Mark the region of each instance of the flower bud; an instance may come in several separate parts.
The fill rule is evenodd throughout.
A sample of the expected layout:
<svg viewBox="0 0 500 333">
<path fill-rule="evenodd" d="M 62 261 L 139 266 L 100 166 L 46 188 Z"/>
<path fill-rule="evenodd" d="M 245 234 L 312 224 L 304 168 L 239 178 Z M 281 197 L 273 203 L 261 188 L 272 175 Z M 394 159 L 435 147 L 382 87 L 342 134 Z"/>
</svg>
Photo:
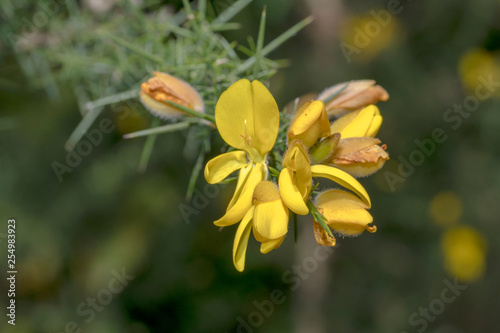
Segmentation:
<svg viewBox="0 0 500 333">
<path fill-rule="evenodd" d="M 308 101 L 303 104 L 295 113 L 288 131 L 288 141 L 290 142 L 295 139 L 299 140 L 308 148 L 315 144 L 319 139 L 330 135 L 330 132 L 328 116 L 325 110 L 324 103 L 321 101 Z"/>
<path fill-rule="evenodd" d="M 379 101 L 388 101 L 389 95 L 385 89 L 378 85 L 375 85 L 375 80 L 355 80 L 353 81 L 340 83 L 326 89 L 321 93 L 319 95 L 317 99 L 324 101 L 326 110 L 329 116 L 334 116 L 341 115 L 346 113 L 378 102 Z M 332 94 L 335 97 L 331 98 Z"/>
<path fill-rule="evenodd" d="M 332 123 L 330 127 L 331 133 L 340 133 L 342 139 L 353 137 L 374 137 L 378 132 L 383 120 L 379 110 L 375 105 L 370 105 L 360 110 L 352 112 L 339 118 Z"/>
<path fill-rule="evenodd" d="M 296 110 L 298 110 L 303 104 L 312 100 L 316 100 L 319 93 L 315 93 L 311 92 L 300 96 L 291 101 L 287 103 L 283 109 L 283 114 L 295 114 Z"/>
<path fill-rule="evenodd" d="M 154 76 L 146 82 L 141 84 L 140 99 L 144 106 L 154 115 L 164 119 L 176 118 L 178 117 L 187 116 L 187 114 L 178 108 L 166 103 L 165 100 L 173 102 L 203 114 L 204 110 L 204 104 L 202 99 L 198 92 L 188 83 L 178 78 L 165 73 L 154 71 Z"/>
<path fill-rule="evenodd" d="M 289 146 L 283 160 L 283 164 L 284 168 L 281 170 L 279 178 L 279 188 L 282 199 L 288 208 L 300 215 L 305 215 L 309 213 L 306 203 L 312 188 L 312 176 L 309 156 L 308 156 L 306 147 L 298 140 L 294 140 Z"/>
<path fill-rule="evenodd" d="M 375 138 L 357 137 L 353 138 L 341 139 L 327 164 L 330 164 L 350 174 L 354 177 L 363 177 L 374 173 L 380 169 L 389 158 L 389 157 L 385 150 L 386 146 L 385 145 L 379 146 L 381 142 Z"/>
<path fill-rule="evenodd" d="M 372 233 L 376 231 L 376 226 L 369 226 L 373 221 L 372 216 L 367 212 L 368 206 L 354 194 L 341 190 L 328 190 L 318 195 L 315 201 L 315 204 L 321 214 L 326 218 L 328 226 L 337 232 L 343 235 L 352 236 L 358 235 L 366 230 Z"/>
</svg>

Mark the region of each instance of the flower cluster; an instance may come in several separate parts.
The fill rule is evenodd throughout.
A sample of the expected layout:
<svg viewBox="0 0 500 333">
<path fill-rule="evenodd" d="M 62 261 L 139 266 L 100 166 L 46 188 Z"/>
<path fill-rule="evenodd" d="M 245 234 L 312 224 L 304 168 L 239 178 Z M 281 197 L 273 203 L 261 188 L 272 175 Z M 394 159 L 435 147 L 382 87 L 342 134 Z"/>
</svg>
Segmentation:
<svg viewBox="0 0 500 333">
<path fill-rule="evenodd" d="M 281 245 L 287 233 L 291 211 L 302 216 L 311 213 L 317 243 L 323 245 L 332 246 L 336 244 L 331 230 L 343 235 L 354 236 L 364 231 L 375 232 L 377 227 L 371 225 L 373 218 L 367 211 L 371 206 L 369 195 L 355 177 L 370 175 L 380 169 L 389 157 L 380 141 L 374 138 L 383 122 L 378 108 L 371 103 L 388 100 L 388 94 L 384 89 L 368 80 L 348 82 L 329 88 L 312 100 L 294 105 L 295 111 L 291 120 L 283 113 L 280 126 L 280 112 L 272 95 L 261 82 L 242 79 L 233 84 L 220 97 L 215 108 L 215 120 L 218 132 L 227 144 L 235 149 L 214 158 L 207 163 L 204 172 L 207 182 L 213 184 L 220 182 L 238 170 L 238 178 L 235 191 L 224 215 L 213 224 L 224 227 L 239 223 L 233 244 L 233 262 L 238 271 L 244 270 L 247 245 L 251 232 L 260 244 L 261 253 L 267 253 Z M 314 178 L 323 178 L 331 180 L 345 189 L 328 189 L 320 193 L 315 192 Z M 281 158 L 280 147 L 285 147 L 284 156 Z M 329 117 L 339 117 L 331 122 Z M 273 149 L 278 151 L 270 155 Z"/>
</svg>

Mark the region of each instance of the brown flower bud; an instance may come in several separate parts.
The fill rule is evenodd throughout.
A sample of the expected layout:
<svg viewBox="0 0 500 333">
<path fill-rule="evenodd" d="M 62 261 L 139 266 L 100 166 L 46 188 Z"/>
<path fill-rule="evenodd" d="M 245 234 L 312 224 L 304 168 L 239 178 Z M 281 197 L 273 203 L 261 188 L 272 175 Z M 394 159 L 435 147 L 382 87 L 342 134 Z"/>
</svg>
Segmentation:
<svg viewBox="0 0 500 333">
<path fill-rule="evenodd" d="M 389 157 L 385 150 L 386 146 L 385 145 L 379 146 L 381 142 L 377 138 L 358 137 L 354 138 L 348 138 L 340 140 L 334 153 L 328 163 L 350 174 L 354 177 L 361 177 L 370 175 L 379 170 L 389 158 Z"/>
<path fill-rule="evenodd" d="M 203 114 L 204 110 L 204 104 L 202 99 L 198 92 L 188 83 L 178 78 L 165 73 L 154 71 L 154 76 L 146 82 L 141 84 L 140 98 L 143 104 L 152 114 L 164 119 L 176 118 L 188 115 L 185 112 L 165 102 L 165 100 L 173 102 Z"/>
<path fill-rule="evenodd" d="M 375 85 L 375 80 L 355 80 L 353 81 L 340 83 L 326 89 L 318 95 L 318 100 L 324 100 L 326 109 L 329 116 L 339 116 L 349 112 L 366 106 L 370 104 L 374 104 L 379 101 L 388 101 L 389 95 L 385 89 L 378 85 Z M 334 98 L 330 98 L 333 94 Z"/>
</svg>

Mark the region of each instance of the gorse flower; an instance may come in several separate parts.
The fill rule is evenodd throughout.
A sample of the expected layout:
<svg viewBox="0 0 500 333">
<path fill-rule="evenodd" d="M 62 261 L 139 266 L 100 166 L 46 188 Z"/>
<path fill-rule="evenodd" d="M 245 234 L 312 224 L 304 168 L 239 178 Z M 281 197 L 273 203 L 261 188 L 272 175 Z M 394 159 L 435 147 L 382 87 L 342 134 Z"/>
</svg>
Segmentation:
<svg viewBox="0 0 500 333">
<path fill-rule="evenodd" d="M 165 73 L 154 71 L 154 76 L 147 81 L 141 84 L 140 99 L 144 106 L 154 115 L 164 119 L 176 118 L 188 115 L 182 111 L 182 110 L 165 102 L 170 101 L 200 113 L 204 113 L 204 104 L 202 99 L 198 92 L 188 83 L 174 76 Z"/>
<path fill-rule="evenodd" d="M 240 150 L 229 152 L 214 158 L 208 162 L 205 168 L 205 179 L 212 184 L 218 183 L 235 171 L 240 170 L 236 190 L 229 204 L 225 215 L 214 223 L 218 226 L 228 226 L 239 222 L 252 206 L 253 192 L 258 183 L 267 178 L 268 170 L 266 163 L 266 155 L 273 148 L 279 129 L 279 112 L 276 102 L 265 86 L 258 81 L 239 80 L 235 83 L 222 94 L 216 106 L 215 117 L 217 128 L 223 140 L 231 146 Z"/>
<path fill-rule="evenodd" d="M 225 227 L 239 222 L 233 245 L 233 262 L 238 271 L 243 271 L 245 264 L 246 251 L 251 231 L 261 246 L 261 252 L 266 253 L 280 246 L 287 234 L 290 212 L 301 215 L 312 214 L 316 240 L 320 245 L 334 246 L 336 242 L 331 230 L 343 235 L 354 236 L 364 231 L 375 232 L 377 227 L 371 226 L 373 219 L 367 210 L 372 206 L 369 196 L 364 188 L 353 176 L 365 176 L 378 170 L 388 158 L 384 145 L 380 146 L 380 140 L 374 138 L 383 122 L 378 108 L 372 105 L 350 112 L 331 123 L 324 102 L 320 100 L 305 101 L 296 111 L 288 125 L 285 119 L 280 131 L 280 114 L 274 98 L 263 84 L 257 81 L 240 80 L 233 84 L 221 96 L 215 108 L 215 119 L 218 131 L 225 142 L 236 150 L 219 155 L 208 162 L 205 168 L 205 178 L 210 184 L 218 183 L 234 172 L 240 170 L 235 191 L 224 216 L 213 223 L 218 226 Z M 348 190 L 332 189 L 316 194 L 314 184 L 314 178 L 326 178 Z M 356 89 L 348 96 L 361 94 Z M 278 154 L 267 154 L 277 148 Z M 282 151 L 286 141 L 286 150 Z"/>
</svg>

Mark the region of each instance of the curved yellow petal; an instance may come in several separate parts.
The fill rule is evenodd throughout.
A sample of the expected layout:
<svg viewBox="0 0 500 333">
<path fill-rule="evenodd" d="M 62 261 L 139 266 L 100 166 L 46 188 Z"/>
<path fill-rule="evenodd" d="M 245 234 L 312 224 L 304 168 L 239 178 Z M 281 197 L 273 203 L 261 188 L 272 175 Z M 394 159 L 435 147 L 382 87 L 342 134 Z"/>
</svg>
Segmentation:
<svg viewBox="0 0 500 333">
<path fill-rule="evenodd" d="M 243 272 L 245 265 L 246 252 L 249 238 L 252 227 L 251 223 L 253 216 L 253 206 L 245 215 L 243 219 L 239 225 L 234 239 L 233 248 L 233 261 L 234 265 L 238 271 Z"/>
<path fill-rule="evenodd" d="M 230 201 L 226 210 L 227 211 L 235 204 L 241 195 L 241 193 L 248 177 L 254 166 L 252 163 L 247 164 L 247 165 L 240 169 L 239 176 L 238 174 L 238 179 L 234 194 Z"/>
<path fill-rule="evenodd" d="M 293 171 L 285 167 L 281 172 L 279 178 L 279 188 L 281 197 L 286 206 L 294 212 L 300 215 L 306 215 L 310 212 L 308 208 L 301 193 L 298 188 L 294 183 Z"/>
<path fill-rule="evenodd" d="M 375 114 L 376 106 L 370 105 L 357 112 L 357 115 L 354 120 L 350 123 L 340 132 L 342 139 L 352 137 L 361 137 L 365 136 L 372 122 L 373 118 Z"/>
<path fill-rule="evenodd" d="M 298 140 L 294 140 L 289 146 L 287 151 L 283 160 L 283 166 L 288 169 L 294 171 L 292 177 L 294 185 L 297 187 L 301 194 L 303 199 L 306 200 L 312 187 L 312 178 L 311 174 L 310 167 L 311 162 L 307 152 L 307 148 Z"/>
<path fill-rule="evenodd" d="M 297 139 L 303 142 L 308 147 L 314 145 L 319 138 L 325 137 L 330 135 L 330 127 L 327 113 L 326 112 L 324 104 L 322 101 L 317 100 L 315 101 L 310 101 L 303 104 L 295 114 L 288 131 L 288 141 L 292 141 L 293 139 Z"/>
<path fill-rule="evenodd" d="M 358 112 L 354 111 L 347 114 L 337 119 L 331 124 L 330 129 L 332 134 L 335 133 L 341 133 L 343 129 L 353 121 L 356 117 L 358 113 Z"/>
<path fill-rule="evenodd" d="M 243 151 L 232 151 L 234 152 L 225 153 L 218 156 L 212 159 L 206 164 L 204 172 L 205 178 L 209 184 L 214 184 L 220 182 L 233 172 L 240 169 L 244 166 L 248 164 L 246 158 L 246 153 Z"/>
<path fill-rule="evenodd" d="M 319 210 L 327 220 L 328 225 L 337 232 L 342 234 L 351 236 L 360 234 L 365 230 L 372 232 L 376 232 L 376 226 L 371 227 L 367 225 L 373 222 L 373 218 L 366 209 L 369 207 L 353 194 L 342 190 L 329 190 L 322 193 L 316 198 L 315 203 Z"/>
<path fill-rule="evenodd" d="M 281 199 L 270 201 L 271 202 L 260 203 L 255 206 L 253 224 L 255 229 L 262 238 L 272 240 L 282 237 L 287 233 L 288 229 L 289 213 L 288 209 L 284 204 Z"/>
<path fill-rule="evenodd" d="M 361 210 L 343 211 L 344 210 L 327 212 L 320 210 L 327 220 L 327 224 L 335 231 L 344 235 L 351 236 L 359 235 L 366 230 L 372 233 L 376 231 L 376 226 L 367 226 L 374 221 L 372 217 L 366 210 L 360 209 Z"/>
<path fill-rule="evenodd" d="M 221 137 L 231 146 L 247 151 L 251 157 L 255 157 L 255 150 L 262 157 L 271 150 L 274 145 L 278 133 L 279 125 L 279 109 L 273 97 L 267 88 L 260 81 L 255 81 L 251 82 L 243 78 L 231 85 L 220 97 L 216 105 L 215 114 L 216 124 Z"/>
<path fill-rule="evenodd" d="M 342 209 L 346 210 L 357 209 L 366 209 L 370 208 L 367 204 L 362 201 L 355 195 L 349 192 L 343 190 L 337 189 L 331 189 L 333 190 L 328 190 L 321 193 L 315 198 L 314 202 L 317 207 L 329 210 L 335 210 Z"/>
<path fill-rule="evenodd" d="M 242 185 L 240 193 L 235 193 L 236 198 L 233 205 L 227 210 L 225 215 L 218 220 L 214 222 L 215 225 L 220 226 L 228 226 L 236 223 L 240 221 L 252 206 L 252 199 L 254 190 L 258 183 L 264 179 L 267 171 L 266 166 L 261 163 L 256 163 L 253 167 L 247 177 L 246 181 Z"/>
<path fill-rule="evenodd" d="M 285 237 L 280 237 L 282 238 L 277 238 L 279 239 L 265 241 L 261 243 L 260 251 L 264 254 L 268 253 L 274 249 L 278 248 L 282 243 Z"/>
<path fill-rule="evenodd" d="M 331 124 L 330 129 L 332 133 L 341 133 L 341 137 L 342 139 L 354 137 L 374 136 L 378 131 L 382 122 L 382 118 L 378 109 L 375 105 L 370 105 L 358 111 L 352 112 L 338 119 Z"/>
<path fill-rule="evenodd" d="M 318 177 L 325 178 L 329 179 L 350 190 L 354 192 L 371 208 L 371 202 L 368 194 L 362 185 L 353 177 L 347 173 L 343 171 L 336 168 L 324 165 L 313 165 L 311 167 L 312 177 Z"/>
<path fill-rule="evenodd" d="M 380 128 L 383 121 L 383 117 L 380 115 L 375 115 L 373 118 L 372 122 L 365 136 L 370 137 L 375 137 L 377 134 Z"/>
</svg>

